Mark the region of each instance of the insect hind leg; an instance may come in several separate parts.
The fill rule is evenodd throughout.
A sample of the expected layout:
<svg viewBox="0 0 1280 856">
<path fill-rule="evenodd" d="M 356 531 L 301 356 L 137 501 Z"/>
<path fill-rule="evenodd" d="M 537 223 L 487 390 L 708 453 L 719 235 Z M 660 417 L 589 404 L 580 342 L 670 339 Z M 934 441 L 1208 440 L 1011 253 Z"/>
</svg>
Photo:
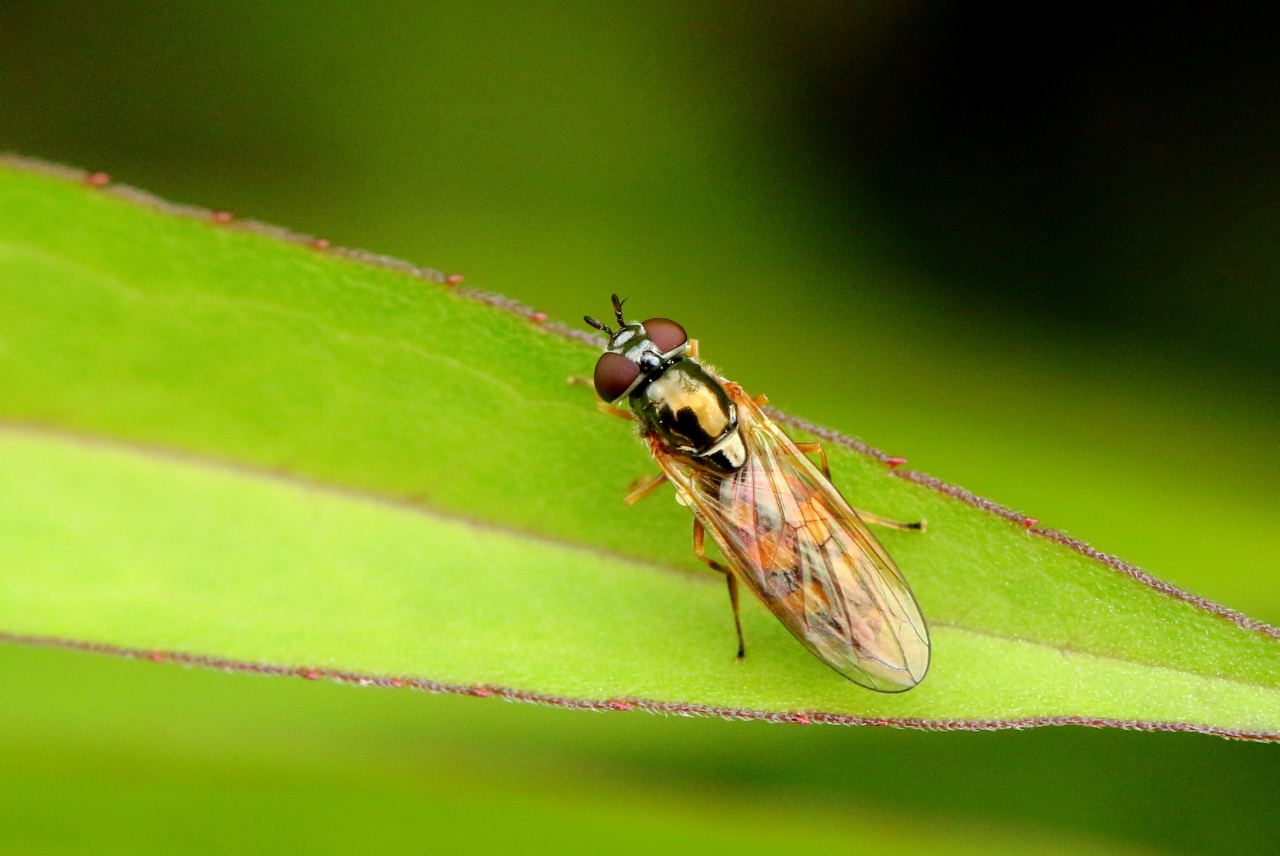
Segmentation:
<svg viewBox="0 0 1280 856">
<path fill-rule="evenodd" d="M 696 557 L 713 569 L 725 575 L 734 618 L 735 628 L 738 641 L 737 659 L 742 660 L 745 656 L 745 645 L 740 616 L 740 605 L 737 579 L 730 569 L 710 558 L 705 555 L 705 531 L 701 521 L 695 518 L 693 529 L 693 549 Z"/>
</svg>

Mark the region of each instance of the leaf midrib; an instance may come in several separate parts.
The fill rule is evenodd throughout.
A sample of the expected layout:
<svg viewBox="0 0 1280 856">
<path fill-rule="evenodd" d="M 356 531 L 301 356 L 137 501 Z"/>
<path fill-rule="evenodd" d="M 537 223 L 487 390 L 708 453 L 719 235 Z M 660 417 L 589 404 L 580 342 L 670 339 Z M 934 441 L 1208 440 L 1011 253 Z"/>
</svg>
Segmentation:
<svg viewBox="0 0 1280 856">
<path fill-rule="evenodd" d="M 439 521 L 453 523 L 626 563 L 632 566 L 676 574 L 707 585 L 720 581 L 696 570 L 621 553 L 520 528 L 475 518 L 430 506 L 420 502 L 349 487 L 285 471 L 263 469 L 250 464 L 181 450 L 72 431 L 61 427 L 0 419 L 0 432 L 90 447 L 95 446 L 139 456 L 168 465 L 181 465 L 358 501 L 419 515 Z M 945 628 L 976 636 L 1023 644 L 1067 655 L 1091 658 L 1274 692 L 1280 689 L 1275 684 L 1204 672 L 1118 655 L 1113 652 L 1100 652 L 971 626 L 959 621 L 929 621 L 930 628 Z"/>
</svg>

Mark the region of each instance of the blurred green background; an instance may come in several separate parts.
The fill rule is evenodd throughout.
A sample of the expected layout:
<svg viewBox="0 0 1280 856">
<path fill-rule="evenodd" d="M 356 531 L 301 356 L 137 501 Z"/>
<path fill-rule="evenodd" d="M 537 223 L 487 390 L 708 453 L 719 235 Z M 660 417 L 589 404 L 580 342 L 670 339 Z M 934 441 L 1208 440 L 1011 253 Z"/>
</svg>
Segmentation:
<svg viewBox="0 0 1280 856">
<path fill-rule="evenodd" d="M 1081 5 L 1027 18 L 970 4 L 652 3 L 604 11 L 595 4 L 83 3 L 10 0 L 0 6 L 0 148 L 96 170 L 175 200 L 231 211 L 454 273 L 568 321 L 605 311 L 611 290 L 630 297 L 637 314 L 678 317 L 726 373 L 785 409 L 840 429 L 1252 616 L 1280 623 L 1280 468 L 1274 431 L 1280 408 L 1280 51 L 1280 15 L 1245 7 Z M 1026 733 L 947 735 L 595 715 L 112 662 L 87 655 L 0 649 L 0 846 L 21 852 L 450 849 L 547 845 L 744 851 L 832 845 L 855 852 L 1273 852 L 1280 822 L 1276 749 L 1190 736 L 1057 729 Z"/>
</svg>

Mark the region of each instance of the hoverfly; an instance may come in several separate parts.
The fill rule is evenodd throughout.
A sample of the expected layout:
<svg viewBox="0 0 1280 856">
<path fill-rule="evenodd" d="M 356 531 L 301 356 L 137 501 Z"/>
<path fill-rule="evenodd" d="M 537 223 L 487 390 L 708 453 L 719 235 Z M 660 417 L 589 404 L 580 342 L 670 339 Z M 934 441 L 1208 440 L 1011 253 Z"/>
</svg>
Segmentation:
<svg viewBox="0 0 1280 856">
<path fill-rule="evenodd" d="M 760 409 L 764 399 L 752 399 L 736 384 L 723 380 L 698 360 L 697 344 L 677 322 L 657 317 L 640 323 L 625 321 L 619 296 L 612 295 L 617 331 L 588 315 L 584 321 L 609 336 L 607 348 L 596 364 L 593 383 L 604 411 L 636 421 L 661 472 L 636 483 L 624 500 L 630 505 L 669 480 L 680 503 L 694 511 L 693 548 L 697 558 L 726 576 L 738 639 L 738 658 L 746 654 L 739 612 L 738 582 L 744 584 L 815 656 L 848 679 L 873 690 L 897 693 L 914 687 L 924 678 L 931 658 L 928 629 L 906 580 L 865 523 L 922 531 L 924 523 L 899 523 L 853 509 L 831 482 L 825 452 L 818 443 L 795 443 Z M 704 554 L 704 538 L 708 529 L 727 562 L 727 567 Z M 821 470 L 806 454 L 821 454 Z M 613 405 L 626 398 L 630 412 Z"/>
</svg>

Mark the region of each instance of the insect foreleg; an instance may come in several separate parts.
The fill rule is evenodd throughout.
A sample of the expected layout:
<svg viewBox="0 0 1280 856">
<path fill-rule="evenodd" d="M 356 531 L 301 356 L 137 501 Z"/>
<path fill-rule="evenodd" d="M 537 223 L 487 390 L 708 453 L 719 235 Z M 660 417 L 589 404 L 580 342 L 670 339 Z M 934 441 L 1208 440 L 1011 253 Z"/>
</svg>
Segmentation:
<svg viewBox="0 0 1280 856">
<path fill-rule="evenodd" d="M 660 473 L 643 477 L 631 485 L 627 494 L 624 499 L 625 504 L 630 506 L 647 496 L 667 481 L 666 473 Z"/>
<path fill-rule="evenodd" d="M 629 411 L 612 405 L 604 401 L 597 399 L 596 404 L 598 410 L 606 414 L 629 420 L 635 420 L 633 414 Z M 585 386 L 593 390 L 595 389 L 594 382 L 591 378 L 580 376 L 570 376 L 566 379 L 569 385 L 578 385 Z"/>
<path fill-rule="evenodd" d="M 596 407 L 600 412 L 623 419 L 630 421 L 634 421 L 635 417 L 630 411 L 616 407 L 603 401 L 597 401 Z"/>
<path fill-rule="evenodd" d="M 634 415 L 629 411 L 615 406 L 601 400 L 597 399 L 596 404 L 598 410 L 602 413 L 631 421 L 635 419 Z M 594 391 L 595 387 L 592 379 L 580 376 L 570 376 L 566 379 L 569 385 L 583 385 L 589 387 Z"/>
<path fill-rule="evenodd" d="M 612 405 L 604 401 L 597 399 L 596 404 L 598 410 L 603 413 L 625 419 L 631 421 L 636 417 L 629 411 Z M 594 382 L 592 379 L 580 376 L 570 376 L 566 379 L 569 385 L 581 385 L 589 387 L 594 391 Z"/>
<path fill-rule="evenodd" d="M 725 575 L 734 616 L 734 620 L 738 641 L 737 659 L 745 658 L 745 643 L 740 618 L 740 609 L 737 579 L 730 569 L 711 559 L 705 555 L 705 531 L 701 522 L 695 516 L 693 530 L 693 549 L 696 557 L 713 569 Z"/>
<path fill-rule="evenodd" d="M 697 360 L 699 359 L 699 342 L 696 338 L 687 340 L 686 355 L 692 359 Z"/>
</svg>

